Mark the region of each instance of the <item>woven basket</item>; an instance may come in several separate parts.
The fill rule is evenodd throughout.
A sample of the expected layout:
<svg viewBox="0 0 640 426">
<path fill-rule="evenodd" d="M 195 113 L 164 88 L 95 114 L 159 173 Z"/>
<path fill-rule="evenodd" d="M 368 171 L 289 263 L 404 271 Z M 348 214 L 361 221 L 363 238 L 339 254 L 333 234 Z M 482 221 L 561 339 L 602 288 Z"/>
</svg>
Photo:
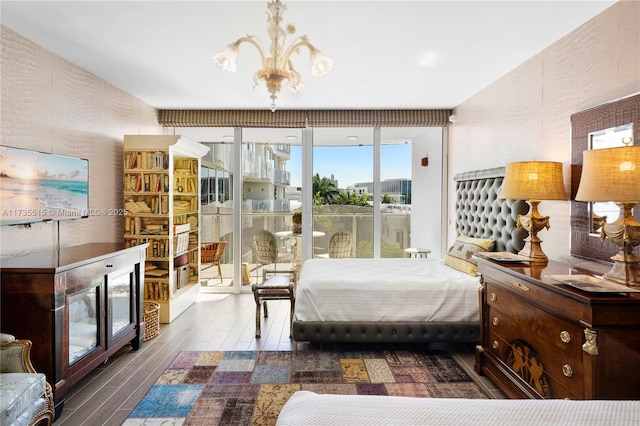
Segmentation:
<svg viewBox="0 0 640 426">
<path fill-rule="evenodd" d="M 160 305 L 154 302 L 144 301 L 144 310 L 143 319 L 145 323 L 145 328 L 144 341 L 147 341 L 155 337 L 159 334 L 159 315 Z"/>
</svg>

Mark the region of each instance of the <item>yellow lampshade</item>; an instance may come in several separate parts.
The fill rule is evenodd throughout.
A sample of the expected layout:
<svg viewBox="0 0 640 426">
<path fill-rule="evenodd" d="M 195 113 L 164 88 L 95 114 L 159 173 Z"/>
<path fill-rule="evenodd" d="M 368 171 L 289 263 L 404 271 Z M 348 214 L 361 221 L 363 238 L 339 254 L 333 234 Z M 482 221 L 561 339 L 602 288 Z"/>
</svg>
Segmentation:
<svg viewBox="0 0 640 426">
<path fill-rule="evenodd" d="M 566 200 L 566 195 L 563 177 L 563 168 L 562 163 L 556 162 L 531 161 L 529 162 L 522 162 L 508 163 L 507 165 L 500 198 L 506 199 L 527 200 Z"/>
<path fill-rule="evenodd" d="M 640 145 L 613 148 L 588 150 L 583 152 L 583 165 L 580 183 L 575 200 L 583 201 L 640 202 Z"/>
</svg>

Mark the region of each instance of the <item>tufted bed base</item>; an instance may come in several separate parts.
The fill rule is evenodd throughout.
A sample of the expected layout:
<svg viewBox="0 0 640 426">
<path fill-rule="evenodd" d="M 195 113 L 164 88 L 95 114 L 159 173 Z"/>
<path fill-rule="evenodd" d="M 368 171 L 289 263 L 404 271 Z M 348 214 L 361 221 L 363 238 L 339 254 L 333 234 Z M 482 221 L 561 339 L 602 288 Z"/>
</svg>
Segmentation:
<svg viewBox="0 0 640 426">
<path fill-rule="evenodd" d="M 458 234 L 480 238 L 490 238 L 496 241 L 495 250 L 516 252 L 522 249 L 527 232 L 516 226 L 518 214 L 525 214 L 528 210 L 528 205 L 523 201 L 499 200 L 505 168 L 496 168 L 462 173 L 455 176 L 456 188 L 456 229 Z M 479 321 L 463 322 L 408 322 L 318 321 L 310 320 L 302 321 L 295 316 L 292 325 L 292 338 L 300 342 L 311 341 L 338 342 L 435 342 L 458 343 L 477 343 L 480 339 Z"/>
<path fill-rule="evenodd" d="M 415 322 L 397 322 L 391 323 L 373 322 L 309 322 L 293 321 L 293 338 L 297 341 L 352 342 L 381 342 L 390 343 L 427 342 L 432 341 L 452 343 L 477 343 L 480 339 L 480 328 L 478 322 L 439 323 L 431 322 L 427 323 Z"/>
</svg>

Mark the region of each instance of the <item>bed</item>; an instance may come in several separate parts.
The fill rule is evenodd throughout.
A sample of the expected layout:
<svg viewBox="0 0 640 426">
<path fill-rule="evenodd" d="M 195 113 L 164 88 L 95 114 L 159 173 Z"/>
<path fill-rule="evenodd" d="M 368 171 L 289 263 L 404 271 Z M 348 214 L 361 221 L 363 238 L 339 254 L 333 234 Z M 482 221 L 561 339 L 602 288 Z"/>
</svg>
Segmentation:
<svg viewBox="0 0 640 426">
<path fill-rule="evenodd" d="M 472 271 L 463 272 L 453 268 L 448 255 L 446 259 L 311 259 L 304 263 L 297 288 L 294 318 L 292 324 L 292 336 L 297 341 L 394 342 L 449 342 L 476 343 L 480 339 L 478 289 L 479 281 Z M 516 226 L 518 214 L 526 214 L 528 207 L 525 202 L 499 199 L 505 169 L 501 167 L 458 174 L 454 178 L 456 186 L 456 230 L 459 236 L 456 241 L 492 241 L 492 250 L 516 252 L 524 246 L 525 231 Z"/>
<path fill-rule="evenodd" d="M 405 425 L 457 425 L 489 426 L 498 425 L 538 426 L 565 426 L 636 425 L 640 424 L 640 401 L 604 400 L 581 401 L 556 399 L 542 400 L 532 400 L 419 398 L 392 396 L 318 394 L 308 391 L 296 391 L 280 411 L 276 426 L 310 425 L 323 426 L 390 425 L 396 426 Z"/>
</svg>

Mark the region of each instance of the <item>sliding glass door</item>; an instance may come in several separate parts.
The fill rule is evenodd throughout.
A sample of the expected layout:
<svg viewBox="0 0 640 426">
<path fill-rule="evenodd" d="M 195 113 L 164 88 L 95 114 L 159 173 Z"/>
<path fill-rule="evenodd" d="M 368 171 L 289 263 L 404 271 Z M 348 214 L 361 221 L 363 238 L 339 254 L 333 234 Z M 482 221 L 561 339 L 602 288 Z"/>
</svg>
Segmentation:
<svg viewBox="0 0 640 426">
<path fill-rule="evenodd" d="M 439 252 L 442 234 L 440 228 L 443 207 L 442 164 L 442 130 L 438 128 L 321 128 L 289 129 L 267 128 L 175 128 L 175 133 L 210 146 L 210 151 L 202 162 L 202 209 L 201 242 L 226 242 L 226 248 L 220 260 L 221 275 L 216 264 L 203 263 L 203 286 L 211 292 L 249 292 L 251 283 L 262 279 L 262 270 L 266 267 L 284 268 L 292 264 L 299 269 L 305 260 L 317 257 L 328 257 L 331 236 L 345 230 L 352 235 L 352 246 L 348 257 L 374 258 L 405 256 L 404 248 L 421 244 Z M 254 237 L 262 229 L 277 237 L 278 254 L 291 254 L 283 265 L 266 264 L 257 258 Z M 422 235 L 412 244 L 411 211 L 417 209 L 423 223 L 429 226 L 428 236 Z M 428 168 L 418 167 L 423 152 L 434 155 Z M 420 181 L 421 190 L 417 197 L 413 190 Z M 294 227 L 294 217 L 300 217 L 300 227 Z"/>
<path fill-rule="evenodd" d="M 292 185 L 291 176 L 300 176 L 300 162 L 292 161 L 292 147 L 301 147 L 301 129 L 263 129 L 250 128 L 242 130 L 242 217 L 241 224 L 243 269 L 248 269 L 250 277 L 243 277 L 241 291 L 244 287 L 248 292 L 252 282 L 262 282 L 264 270 L 285 270 L 301 264 L 299 237 L 292 229 L 293 212 L 300 207 L 301 187 Z M 259 246 L 264 239 L 272 239 L 277 247 L 271 251 L 272 245 L 267 242 L 265 251 Z"/>
<path fill-rule="evenodd" d="M 352 240 L 351 257 L 374 258 L 374 227 L 373 223 L 374 207 L 373 201 L 374 187 L 374 133 L 372 128 L 318 128 L 313 130 L 312 198 L 313 204 L 313 256 L 329 256 L 329 244 L 332 236 L 338 232 L 350 232 Z"/>
<path fill-rule="evenodd" d="M 399 132 L 394 128 L 381 128 L 380 158 L 380 197 L 381 221 L 379 230 L 380 234 L 380 257 L 405 257 L 405 249 L 411 247 L 411 228 L 412 186 L 412 139 Z"/>
</svg>

